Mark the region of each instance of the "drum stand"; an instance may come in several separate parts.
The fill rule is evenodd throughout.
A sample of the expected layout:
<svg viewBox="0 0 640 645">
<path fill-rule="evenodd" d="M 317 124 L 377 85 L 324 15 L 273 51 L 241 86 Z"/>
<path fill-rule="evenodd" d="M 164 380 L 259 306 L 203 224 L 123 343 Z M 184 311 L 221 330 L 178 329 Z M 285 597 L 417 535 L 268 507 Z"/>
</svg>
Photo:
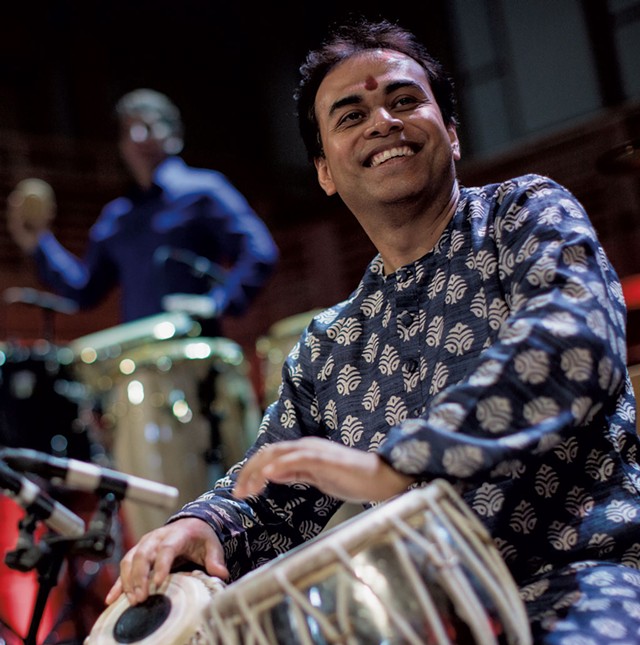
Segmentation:
<svg viewBox="0 0 640 645">
<path fill-rule="evenodd" d="M 24 641 L 24 645 L 36 645 L 37 634 L 51 590 L 58 584 L 60 573 L 66 555 L 83 555 L 93 560 L 102 560 L 111 556 L 114 549 L 114 541 L 111 535 L 111 527 L 119 507 L 119 501 L 113 493 L 108 493 L 100 499 L 99 505 L 86 533 L 79 538 L 66 538 L 51 534 L 47 534 L 37 543 L 34 537 L 37 521 L 33 514 L 28 514 L 18 522 L 19 533 L 15 549 L 5 554 L 5 562 L 8 567 L 24 572 L 36 569 L 38 573 L 38 591 L 33 611 L 28 635 Z"/>
</svg>

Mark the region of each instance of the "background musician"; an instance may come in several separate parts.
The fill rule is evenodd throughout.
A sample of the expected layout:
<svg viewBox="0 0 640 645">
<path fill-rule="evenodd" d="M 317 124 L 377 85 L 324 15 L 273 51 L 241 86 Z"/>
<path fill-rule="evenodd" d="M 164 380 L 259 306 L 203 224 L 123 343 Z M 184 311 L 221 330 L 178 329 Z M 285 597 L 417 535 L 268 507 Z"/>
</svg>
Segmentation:
<svg viewBox="0 0 640 645">
<path fill-rule="evenodd" d="M 179 155 L 183 146 L 183 125 L 179 110 L 166 95 L 150 89 L 137 89 L 123 96 L 116 105 L 120 154 L 132 178 L 130 191 L 105 205 L 90 232 L 85 254 L 81 259 L 62 247 L 50 229 L 55 210 L 55 200 L 42 200 L 43 208 L 31 218 L 22 191 L 14 191 L 9 197 L 7 210 L 8 230 L 21 249 L 34 258 L 40 279 L 46 286 L 85 309 L 100 303 L 114 287 L 121 286 L 121 323 L 168 311 L 182 311 L 202 319 L 203 335 L 220 336 L 220 317 L 243 314 L 272 273 L 278 259 L 278 250 L 266 226 L 241 193 L 219 171 L 189 167 Z"/>
</svg>

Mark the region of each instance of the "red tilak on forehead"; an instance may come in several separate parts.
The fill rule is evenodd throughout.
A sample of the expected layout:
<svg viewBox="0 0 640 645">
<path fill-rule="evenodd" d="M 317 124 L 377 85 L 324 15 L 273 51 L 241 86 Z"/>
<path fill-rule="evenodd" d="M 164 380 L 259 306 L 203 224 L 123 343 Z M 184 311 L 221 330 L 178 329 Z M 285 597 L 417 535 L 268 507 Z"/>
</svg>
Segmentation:
<svg viewBox="0 0 640 645">
<path fill-rule="evenodd" d="M 373 76 L 368 76 L 365 80 L 364 86 L 366 90 L 373 90 L 377 89 L 378 85 L 378 83 L 375 78 L 371 77 Z"/>
</svg>

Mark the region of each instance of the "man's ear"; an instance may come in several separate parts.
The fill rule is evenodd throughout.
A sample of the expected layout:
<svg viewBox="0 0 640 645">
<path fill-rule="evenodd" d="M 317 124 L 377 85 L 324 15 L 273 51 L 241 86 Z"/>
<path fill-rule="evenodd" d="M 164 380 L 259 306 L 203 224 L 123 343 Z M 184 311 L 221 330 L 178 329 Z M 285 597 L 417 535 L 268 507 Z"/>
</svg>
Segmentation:
<svg viewBox="0 0 640 645">
<path fill-rule="evenodd" d="M 325 157 L 316 157 L 314 160 L 314 164 L 316 168 L 319 183 L 321 187 L 328 196 L 332 196 L 337 192 Z"/>
<path fill-rule="evenodd" d="M 454 160 L 459 161 L 461 157 L 461 153 L 459 140 L 457 134 L 457 129 L 455 125 L 448 125 L 447 128 Z"/>
</svg>

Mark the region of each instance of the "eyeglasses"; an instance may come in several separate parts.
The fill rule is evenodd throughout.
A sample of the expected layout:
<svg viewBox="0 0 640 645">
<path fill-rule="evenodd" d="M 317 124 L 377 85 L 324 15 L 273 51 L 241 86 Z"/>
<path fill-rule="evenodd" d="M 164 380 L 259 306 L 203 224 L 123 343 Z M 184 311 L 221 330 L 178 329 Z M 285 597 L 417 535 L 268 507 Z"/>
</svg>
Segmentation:
<svg viewBox="0 0 640 645">
<path fill-rule="evenodd" d="M 122 132 L 122 136 L 126 136 L 136 143 L 142 143 L 150 139 L 161 141 L 166 139 L 174 133 L 174 129 L 165 121 L 159 120 L 149 123 L 140 120 L 136 120 L 123 128 Z"/>
</svg>

